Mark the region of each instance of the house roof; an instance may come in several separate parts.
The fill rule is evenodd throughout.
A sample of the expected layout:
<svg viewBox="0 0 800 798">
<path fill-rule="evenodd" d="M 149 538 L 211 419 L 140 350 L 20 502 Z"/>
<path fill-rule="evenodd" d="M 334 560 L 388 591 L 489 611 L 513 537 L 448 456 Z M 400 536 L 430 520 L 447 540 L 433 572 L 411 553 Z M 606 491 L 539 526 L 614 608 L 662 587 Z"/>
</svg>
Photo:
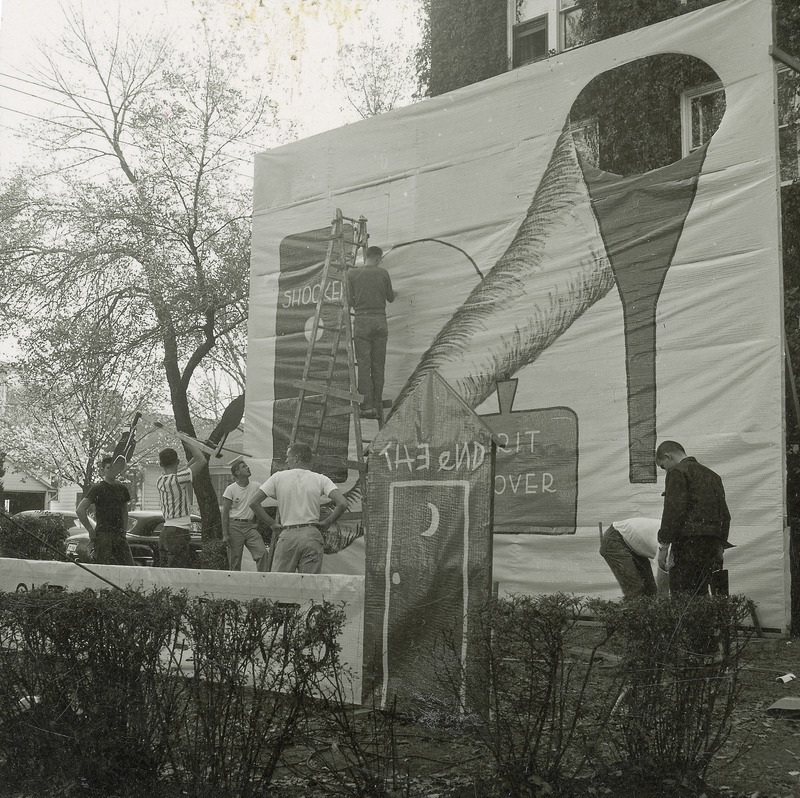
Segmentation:
<svg viewBox="0 0 800 798">
<path fill-rule="evenodd" d="M 8 457 L 6 457 L 4 463 L 5 473 L 2 478 L 4 492 L 40 492 L 44 491 L 55 492 L 56 488 L 53 484 L 42 479 L 31 473 Z"/>
</svg>

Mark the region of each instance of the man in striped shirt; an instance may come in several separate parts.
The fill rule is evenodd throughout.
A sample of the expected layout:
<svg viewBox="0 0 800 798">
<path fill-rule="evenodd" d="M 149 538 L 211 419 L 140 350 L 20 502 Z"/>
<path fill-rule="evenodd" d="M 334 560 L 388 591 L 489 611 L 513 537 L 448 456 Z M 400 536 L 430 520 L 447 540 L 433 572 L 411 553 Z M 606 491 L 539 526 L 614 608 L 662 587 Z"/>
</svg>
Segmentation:
<svg viewBox="0 0 800 798">
<path fill-rule="evenodd" d="M 185 443 L 192 456 L 186 468 L 179 470 L 179 458 L 177 452 L 171 448 L 163 449 L 159 454 L 159 461 L 164 473 L 158 479 L 156 485 L 158 490 L 162 513 L 165 520 L 159 539 L 160 567 L 186 568 L 195 566 L 193 553 L 189 545 L 191 525 L 189 497 L 192 481 L 207 464 L 207 460 L 201 449 L 190 442 Z"/>
</svg>

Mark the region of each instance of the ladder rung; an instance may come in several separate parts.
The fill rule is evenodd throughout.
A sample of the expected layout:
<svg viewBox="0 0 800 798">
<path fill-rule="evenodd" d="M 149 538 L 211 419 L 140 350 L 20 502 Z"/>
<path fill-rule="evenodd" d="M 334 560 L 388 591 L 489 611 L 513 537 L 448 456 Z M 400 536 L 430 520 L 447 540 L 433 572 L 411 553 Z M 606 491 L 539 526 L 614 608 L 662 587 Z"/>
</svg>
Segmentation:
<svg viewBox="0 0 800 798">
<path fill-rule="evenodd" d="M 292 386 L 301 390 L 322 394 L 339 398 L 349 402 L 355 402 L 360 403 L 364 401 L 364 396 L 354 391 L 350 391 L 336 388 L 325 383 L 311 380 L 300 380 L 291 382 Z"/>
<path fill-rule="evenodd" d="M 312 416 L 318 419 L 319 411 L 322 409 L 323 397 L 317 396 L 312 397 L 305 397 L 304 402 L 310 406 L 304 412 L 304 417 Z M 353 412 L 352 405 L 348 404 L 335 407 L 328 405 L 325 409 L 325 416 L 337 416 L 348 415 Z"/>
<path fill-rule="evenodd" d="M 339 344 L 337 341 L 336 347 L 332 346 L 332 342 L 317 342 L 314 344 L 313 351 L 314 354 L 327 354 L 329 355 L 339 351 Z"/>
<path fill-rule="evenodd" d="M 323 372 L 319 371 L 310 372 L 306 375 L 306 379 L 308 379 L 326 384 L 331 379 L 332 375 L 327 371 Z"/>
<path fill-rule="evenodd" d="M 316 431 L 320 429 L 321 425 L 320 420 L 314 419 L 314 423 L 309 423 L 309 419 L 305 419 L 297 424 L 297 430 L 305 430 Z"/>
<path fill-rule="evenodd" d="M 348 415 L 352 414 L 353 410 L 352 406 L 348 404 L 348 405 L 335 408 L 327 408 L 326 412 L 326 416 L 339 416 Z"/>
</svg>

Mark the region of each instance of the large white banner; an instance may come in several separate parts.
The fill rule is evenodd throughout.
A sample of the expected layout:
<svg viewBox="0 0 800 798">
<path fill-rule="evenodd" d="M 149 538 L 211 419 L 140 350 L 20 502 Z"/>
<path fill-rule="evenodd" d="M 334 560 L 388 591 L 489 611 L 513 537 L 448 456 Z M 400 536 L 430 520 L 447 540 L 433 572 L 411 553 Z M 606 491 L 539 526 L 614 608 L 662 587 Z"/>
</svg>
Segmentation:
<svg viewBox="0 0 800 798">
<path fill-rule="evenodd" d="M 768 0 L 733 0 L 621 37 L 571 51 L 455 92 L 261 154 L 256 159 L 246 421 L 248 446 L 262 477 L 284 452 L 289 384 L 302 365 L 328 225 L 336 210 L 367 218 L 371 244 L 381 245 L 398 298 L 387 309 L 389 333 L 384 396 L 395 401 L 435 368 L 506 442 L 498 453 L 495 486 L 494 578 L 503 592 L 619 595 L 619 589 L 599 553 L 598 525 L 633 516 L 660 517 L 664 476 L 652 462 L 656 441 L 675 440 L 723 477 L 733 521 L 726 560 L 732 590 L 755 598 L 764 627 L 788 628 L 788 546 L 784 520 L 782 293 L 779 247 L 779 190 L 771 6 Z M 707 145 L 665 169 L 621 179 L 590 167 L 567 124 L 573 104 L 592 79 L 621 65 L 661 53 L 679 53 L 701 59 L 718 74 L 726 95 L 724 117 Z M 363 539 L 324 561 L 329 572 L 364 573 Z M 357 475 L 334 475 L 348 491 Z M 345 427 L 337 432 L 352 449 L 353 433 Z"/>
</svg>

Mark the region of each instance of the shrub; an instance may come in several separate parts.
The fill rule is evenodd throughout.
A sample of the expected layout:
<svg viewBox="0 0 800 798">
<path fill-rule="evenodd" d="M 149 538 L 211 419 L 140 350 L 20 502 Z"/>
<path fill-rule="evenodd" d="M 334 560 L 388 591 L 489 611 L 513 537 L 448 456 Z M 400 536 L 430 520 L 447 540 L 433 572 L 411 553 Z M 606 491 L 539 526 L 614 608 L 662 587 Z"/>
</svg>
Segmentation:
<svg viewBox="0 0 800 798">
<path fill-rule="evenodd" d="M 80 779 L 91 789 L 108 795 L 131 786 L 151 791 L 168 778 L 176 791 L 195 796 L 263 794 L 267 789 L 284 748 L 289 745 L 307 697 L 318 688 L 336 662 L 343 612 L 325 604 L 305 616 L 295 606 L 257 600 L 245 604 L 229 600 L 192 598 L 163 589 L 151 592 L 72 592 L 40 589 L 25 593 L 0 595 L 0 767 L 0 782 L 28 786 L 46 783 L 68 785 Z"/>
<path fill-rule="evenodd" d="M 345 614 L 330 605 L 316 607 L 307 615 L 300 613 L 296 605 L 286 605 L 259 599 L 244 603 L 221 599 L 188 603 L 184 619 L 185 636 L 193 654 L 193 673 L 185 682 L 185 699 L 188 710 L 181 715 L 173 769 L 183 774 L 182 785 L 192 796 L 235 795 L 243 798 L 262 794 L 268 788 L 283 751 L 292 741 L 295 730 L 303 715 L 303 703 L 328 675 L 337 657 L 337 639 Z"/>
<path fill-rule="evenodd" d="M 582 747 L 586 740 L 596 742 L 609 713 L 609 703 L 589 693 L 599 648 L 608 640 L 605 634 L 590 642 L 581 657 L 572 656 L 569 650 L 585 640 L 579 637 L 577 625 L 584 603 L 582 599 L 562 594 L 536 597 L 519 595 L 490 602 L 473 624 L 478 631 L 485 658 L 483 690 L 488 707 L 488 713 L 475 712 L 473 707 L 462 705 L 462 722 L 484 749 L 494 765 L 493 773 L 482 770 L 476 778 L 488 795 L 531 796 L 551 794 L 555 785 L 564 785 L 579 771 L 584 759 Z M 462 694 L 460 688 L 464 673 L 446 673 L 445 678 L 454 698 Z"/>
<path fill-rule="evenodd" d="M 743 622 L 749 618 L 751 601 L 742 596 L 687 599 L 679 596 L 666 599 L 641 599 L 615 604 L 596 604 L 595 608 L 612 635 L 622 657 L 617 676 L 617 708 L 608 737 L 619 759 L 630 769 L 657 779 L 662 777 L 693 782 L 701 780 L 714 756 L 726 742 L 731 726 L 731 717 L 740 688 L 740 674 L 749 635 L 742 633 Z"/>
<path fill-rule="evenodd" d="M 0 552 L 3 557 L 33 560 L 54 560 L 63 561 L 66 557 L 65 543 L 69 526 L 60 514 L 38 516 L 17 516 L 12 518 L 0 517 Z M 49 546 L 54 547 L 61 555 L 54 551 Z"/>
<path fill-rule="evenodd" d="M 163 725 L 156 722 L 163 711 L 164 692 L 162 656 L 175 638 L 180 612 L 168 590 L 156 591 L 147 596 L 139 593 L 35 590 L 31 592 L 4 596 L 0 629 L 5 649 L 0 671 L 0 724 L 4 744 L 15 753 L 7 761 L 21 774 L 84 779 L 89 786 L 108 790 L 129 781 L 146 786 L 154 783 L 163 765 L 167 741 L 157 733 Z"/>
<path fill-rule="evenodd" d="M 335 661 L 326 684 L 321 684 L 313 702 L 307 702 L 302 740 L 307 756 L 289 764 L 289 769 L 296 777 L 313 782 L 320 791 L 333 796 L 349 795 L 355 798 L 384 798 L 410 795 L 410 775 L 407 758 L 401 761 L 398 750 L 397 730 L 400 719 L 395 702 L 386 710 L 379 710 L 374 693 L 371 710 L 352 705 L 354 681 L 352 673 Z"/>
<path fill-rule="evenodd" d="M 739 687 L 739 675 L 749 635 L 742 632 L 742 624 L 750 615 L 750 601 L 742 597 L 695 599 L 641 599 L 616 603 L 558 595 L 539 597 L 518 596 L 492 601 L 473 625 L 480 633 L 485 659 L 485 685 L 490 712 L 484 714 L 462 703 L 460 725 L 484 749 L 494 768 L 476 773 L 476 795 L 531 797 L 573 793 L 590 771 L 595 784 L 620 772 L 641 784 L 699 786 L 709 764 L 725 743 Z M 464 673 L 443 672 L 452 697 L 460 695 Z M 581 624 L 578 617 L 590 615 L 601 621 L 592 625 Z M 446 712 L 429 719 L 439 725 L 448 720 Z"/>
</svg>

